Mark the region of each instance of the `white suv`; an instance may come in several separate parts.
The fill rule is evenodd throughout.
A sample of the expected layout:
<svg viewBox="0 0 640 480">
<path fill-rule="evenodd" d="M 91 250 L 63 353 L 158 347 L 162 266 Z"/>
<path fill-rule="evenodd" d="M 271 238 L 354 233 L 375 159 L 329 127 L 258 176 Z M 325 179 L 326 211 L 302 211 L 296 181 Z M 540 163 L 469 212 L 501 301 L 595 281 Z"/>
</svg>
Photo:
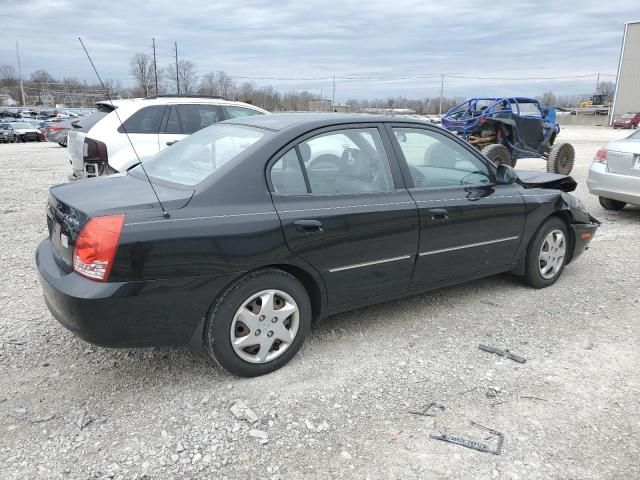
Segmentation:
<svg viewBox="0 0 640 480">
<path fill-rule="evenodd" d="M 96 112 L 90 116 L 73 123 L 68 134 L 68 150 L 73 170 L 71 180 L 106 175 L 127 170 L 138 163 L 138 157 L 144 161 L 176 142 L 201 129 L 223 120 L 245 116 L 268 114 L 269 112 L 248 104 L 212 97 L 190 96 L 157 96 L 141 99 L 120 100 L 97 102 Z M 132 148 L 125 131 L 136 149 Z"/>
</svg>

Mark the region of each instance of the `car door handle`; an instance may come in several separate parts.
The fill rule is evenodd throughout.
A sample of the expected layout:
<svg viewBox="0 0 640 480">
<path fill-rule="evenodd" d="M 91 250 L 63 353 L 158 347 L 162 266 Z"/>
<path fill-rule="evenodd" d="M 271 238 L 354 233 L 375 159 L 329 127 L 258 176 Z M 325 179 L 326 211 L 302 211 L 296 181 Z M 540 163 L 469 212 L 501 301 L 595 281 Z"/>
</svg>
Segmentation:
<svg viewBox="0 0 640 480">
<path fill-rule="evenodd" d="M 441 221 L 448 220 L 448 211 L 445 209 L 429 209 L 428 211 L 430 214 L 432 219 L 434 220 Z"/>
<path fill-rule="evenodd" d="M 294 227 L 295 225 L 296 230 L 304 235 L 308 235 L 320 233 L 324 232 L 323 227 L 321 222 L 317 220 L 299 220 L 294 222 Z"/>
<path fill-rule="evenodd" d="M 178 140 L 172 140 L 174 141 L 169 141 L 165 143 L 167 144 L 165 145 L 170 146 L 180 141 Z"/>
</svg>

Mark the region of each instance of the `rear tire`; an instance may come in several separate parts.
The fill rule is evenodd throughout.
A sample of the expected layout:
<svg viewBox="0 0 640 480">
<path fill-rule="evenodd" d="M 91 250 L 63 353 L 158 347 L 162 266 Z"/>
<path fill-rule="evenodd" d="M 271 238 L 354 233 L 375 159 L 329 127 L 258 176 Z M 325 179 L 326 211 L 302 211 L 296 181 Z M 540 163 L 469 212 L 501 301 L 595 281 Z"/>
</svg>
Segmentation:
<svg viewBox="0 0 640 480">
<path fill-rule="evenodd" d="M 512 156 L 510 151 L 502 144 L 490 144 L 481 149 L 481 153 L 491 160 L 497 164 L 504 164 L 515 168 L 516 160 Z"/>
<path fill-rule="evenodd" d="M 524 281 L 529 285 L 535 288 L 545 288 L 556 282 L 563 272 L 569 253 L 569 239 L 567 226 L 564 221 L 557 217 L 549 217 L 540 227 L 530 242 L 526 252 Z"/>
<path fill-rule="evenodd" d="M 547 171 L 564 175 L 569 175 L 573 169 L 575 157 L 575 151 L 573 146 L 568 143 L 561 143 L 553 146 L 549 155 L 547 162 Z"/>
<path fill-rule="evenodd" d="M 600 196 L 599 201 L 600 205 L 607 210 L 616 211 L 622 210 L 626 206 L 626 202 L 616 200 L 607 198 Z"/>
<path fill-rule="evenodd" d="M 217 300 L 205 326 L 205 345 L 210 356 L 216 360 L 224 369 L 233 374 L 244 377 L 253 377 L 263 375 L 279 369 L 292 359 L 300 348 L 310 329 L 312 313 L 309 297 L 303 285 L 293 276 L 283 271 L 275 269 L 266 269 L 253 272 L 237 280 L 224 291 Z M 287 308 L 287 313 L 278 316 L 278 308 Z M 283 337 L 291 336 L 283 341 L 278 340 Z"/>
</svg>

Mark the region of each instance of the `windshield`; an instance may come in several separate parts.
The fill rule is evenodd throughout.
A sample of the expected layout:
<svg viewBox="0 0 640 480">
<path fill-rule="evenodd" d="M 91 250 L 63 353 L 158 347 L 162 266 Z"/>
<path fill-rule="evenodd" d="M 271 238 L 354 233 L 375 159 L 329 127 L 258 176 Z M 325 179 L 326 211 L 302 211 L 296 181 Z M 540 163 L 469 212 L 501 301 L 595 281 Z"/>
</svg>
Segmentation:
<svg viewBox="0 0 640 480">
<path fill-rule="evenodd" d="M 14 123 L 12 123 L 13 128 L 16 129 L 27 129 L 32 128 L 32 125 L 28 124 L 29 123 L 16 122 Z"/>
<path fill-rule="evenodd" d="M 625 113 L 627 114 L 623 114 L 621 118 L 626 119 L 630 119 L 634 117 L 634 114 L 630 113 Z"/>
<path fill-rule="evenodd" d="M 149 176 L 170 182 L 193 186 L 199 183 L 264 137 L 266 132 L 253 128 L 235 125 L 217 124 L 199 131 L 174 145 L 164 150 L 144 164 L 145 169 Z"/>
</svg>

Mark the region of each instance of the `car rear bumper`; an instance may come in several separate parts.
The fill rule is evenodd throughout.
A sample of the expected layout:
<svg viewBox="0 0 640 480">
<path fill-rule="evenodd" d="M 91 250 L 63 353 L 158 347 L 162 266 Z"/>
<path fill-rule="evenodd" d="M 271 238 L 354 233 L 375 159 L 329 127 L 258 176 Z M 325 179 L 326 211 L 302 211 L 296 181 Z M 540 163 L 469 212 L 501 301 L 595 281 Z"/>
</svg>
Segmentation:
<svg viewBox="0 0 640 480">
<path fill-rule="evenodd" d="M 633 204 L 640 204 L 640 176 L 627 175 L 609 172 L 608 173 L 606 165 L 598 162 L 593 162 L 590 168 L 587 180 L 587 185 L 590 193 L 596 195 L 611 199 Z"/>
<path fill-rule="evenodd" d="M 74 272 L 66 273 L 56 262 L 51 242 L 47 238 L 37 247 L 36 261 L 46 304 L 54 317 L 65 327 L 84 340 L 99 345 L 109 347 L 133 347 L 188 344 L 194 335 L 201 335 L 204 318 L 217 294 L 229 281 L 225 276 L 204 276 L 188 278 L 124 282 L 98 282 L 90 280 Z"/>
</svg>

